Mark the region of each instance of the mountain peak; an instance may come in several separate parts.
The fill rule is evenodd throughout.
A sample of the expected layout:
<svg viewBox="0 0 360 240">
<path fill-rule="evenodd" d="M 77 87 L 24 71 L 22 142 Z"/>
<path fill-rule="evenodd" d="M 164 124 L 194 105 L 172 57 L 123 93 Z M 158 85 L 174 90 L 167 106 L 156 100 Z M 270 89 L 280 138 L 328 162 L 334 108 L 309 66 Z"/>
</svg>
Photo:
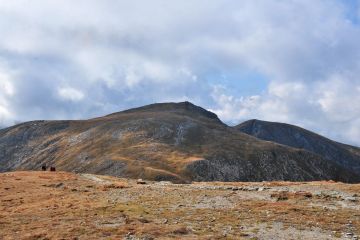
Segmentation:
<svg viewBox="0 0 360 240">
<path fill-rule="evenodd" d="M 194 104 L 188 101 L 183 101 L 185 102 L 174 102 L 160 103 L 156 103 L 136 108 L 134 108 L 117 113 L 111 114 L 107 116 L 110 116 L 116 114 L 128 113 L 145 112 L 165 112 L 178 113 L 186 115 L 189 115 L 193 117 L 203 117 L 220 122 L 221 122 L 217 115 L 214 113 Z"/>
</svg>

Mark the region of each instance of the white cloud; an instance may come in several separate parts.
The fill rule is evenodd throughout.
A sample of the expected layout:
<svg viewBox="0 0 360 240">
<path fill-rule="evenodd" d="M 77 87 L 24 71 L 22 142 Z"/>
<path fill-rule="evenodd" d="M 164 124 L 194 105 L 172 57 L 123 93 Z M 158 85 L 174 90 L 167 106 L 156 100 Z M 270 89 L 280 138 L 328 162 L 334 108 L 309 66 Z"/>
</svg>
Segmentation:
<svg viewBox="0 0 360 240">
<path fill-rule="evenodd" d="M 7 119 L 9 119 L 11 116 L 12 115 L 8 109 L 4 106 L 0 105 L 0 125 L 4 125 L 8 124 Z"/>
<path fill-rule="evenodd" d="M 305 93 L 306 95 L 306 87 L 304 83 L 298 82 L 272 82 L 269 86 L 269 94 L 273 95 L 280 98 L 285 99 L 294 97 L 299 96 L 300 93 L 303 97 Z"/>
<path fill-rule="evenodd" d="M 219 85 L 212 86 L 213 87 L 211 96 L 217 104 L 219 108 L 209 109 L 214 112 L 220 116 L 222 120 L 234 123 L 236 123 L 240 120 L 246 119 L 249 116 L 254 115 L 254 111 L 258 106 L 261 101 L 261 97 L 259 96 L 242 97 L 238 98 L 226 94 L 226 87 Z"/>
<path fill-rule="evenodd" d="M 66 87 L 58 89 L 58 93 L 61 98 L 65 100 L 75 101 L 79 101 L 83 99 L 84 99 L 84 93 L 79 90 L 69 87 Z"/>
<path fill-rule="evenodd" d="M 5 67 L 0 66 L 0 126 L 5 125 L 7 125 L 11 123 L 11 118 L 13 118 L 13 115 L 10 110 L 10 105 L 8 101 L 8 97 L 10 97 L 15 94 L 15 90 L 11 82 L 12 77 L 7 73 L 7 70 L 5 70 Z"/>
<path fill-rule="evenodd" d="M 0 71 L 0 92 L 5 95 L 9 95 L 9 96 L 13 95 L 15 91 L 13 86 L 8 75 Z"/>
<path fill-rule="evenodd" d="M 360 102 L 360 93 L 358 89 L 359 83 L 353 82 L 350 80 L 338 75 L 331 77 L 327 82 L 321 82 L 317 84 L 318 102 L 320 104 L 322 111 L 328 116 L 326 117 L 335 121 L 350 121 L 353 119 L 360 118 L 360 104 L 356 104 Z"/>
</svg>

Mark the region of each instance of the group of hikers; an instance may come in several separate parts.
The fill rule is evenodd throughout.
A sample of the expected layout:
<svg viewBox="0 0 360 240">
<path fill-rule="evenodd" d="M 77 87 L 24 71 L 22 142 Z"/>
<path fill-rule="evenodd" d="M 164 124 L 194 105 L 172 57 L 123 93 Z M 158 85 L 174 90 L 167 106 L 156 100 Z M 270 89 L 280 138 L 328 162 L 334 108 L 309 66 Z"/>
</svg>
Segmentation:
<svg viewBox="0 0 360 240">
<path fill-rule="evenodd" d="M 47 171 L 47 166 L 46 165 L 42 165 L 42 171 Z M 56 168 L 52 166 L 51 165 L 50 170 L 51 172 L 55 172 L 56 170 Z"/>
</svg>

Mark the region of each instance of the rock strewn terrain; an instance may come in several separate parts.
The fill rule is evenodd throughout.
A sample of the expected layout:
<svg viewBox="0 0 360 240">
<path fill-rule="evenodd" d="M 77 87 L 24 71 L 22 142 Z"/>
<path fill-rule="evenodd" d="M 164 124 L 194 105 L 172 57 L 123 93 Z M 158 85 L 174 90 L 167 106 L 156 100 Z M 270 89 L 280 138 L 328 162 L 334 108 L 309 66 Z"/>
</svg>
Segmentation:
<svg viewBox="0 0 360 240">
<path fill-rule="evenodd" d="M 357 239 L 360 234 L 360 210 L 359 199 L 360 184 L 347 184 L 332 182 L 300 182 L 296 183 L 286 182 L 238 183 L 207 182 L 188 184 L 172 184 L 168 182 L 146 182 L 146 184 L 137 184 L 135 180 L 87 174 L 74 174 L 62 172 L 13 172 L 0 174 L 0 239 L 8 240 L 13 239 L 171 239 L 345 239 Z"/>
<path fill-rule="evenodd" d="M 309 181 L 320 180 L 334 180 L 346 182 L 360 182 L 360 175 L 344 167 L 317 154 L 271 142 L 261 140 L 240 132 L 236 129 L 227 126 L 219 120 L 215 114 L 205 110 L 188 102 L 172 103 L 156 104 L 112 114 L 104 117 L 80 121 L 37 121 L 25 123 L 9 128 L 0 130 L 0 172 L 19 170 L 39 170 L 42 165 L 53 166 L 60 170 L 87 173 L 110 175 L 119 177 L 142 178 L 152 180 L 168 180 L 176 182 L 201 181 L 252 181 L 275 180 Z"/>
</svg>

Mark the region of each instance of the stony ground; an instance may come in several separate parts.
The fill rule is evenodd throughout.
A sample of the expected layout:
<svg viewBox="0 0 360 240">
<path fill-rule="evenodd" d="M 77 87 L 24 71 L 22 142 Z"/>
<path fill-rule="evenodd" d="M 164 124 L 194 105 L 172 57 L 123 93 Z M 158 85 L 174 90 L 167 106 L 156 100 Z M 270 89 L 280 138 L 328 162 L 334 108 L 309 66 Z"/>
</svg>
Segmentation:
<svg viewBox="0 0 360 240">
<path fill-rule="evenodd" d="M 149 239 L 357 239 L 360 234 L 360 184 L 354 185 L 330 182 L 293 183 L 287 182 L 235 183 L 197 183 L 182 185 L 165 182 L 148 182 L 139 185 L 136 180 L 120 179 L 111 177 L 83 174 L 74 174 L 62 172 L 12 172 L 0 174 L 0 239 Z"/>
</svg>

